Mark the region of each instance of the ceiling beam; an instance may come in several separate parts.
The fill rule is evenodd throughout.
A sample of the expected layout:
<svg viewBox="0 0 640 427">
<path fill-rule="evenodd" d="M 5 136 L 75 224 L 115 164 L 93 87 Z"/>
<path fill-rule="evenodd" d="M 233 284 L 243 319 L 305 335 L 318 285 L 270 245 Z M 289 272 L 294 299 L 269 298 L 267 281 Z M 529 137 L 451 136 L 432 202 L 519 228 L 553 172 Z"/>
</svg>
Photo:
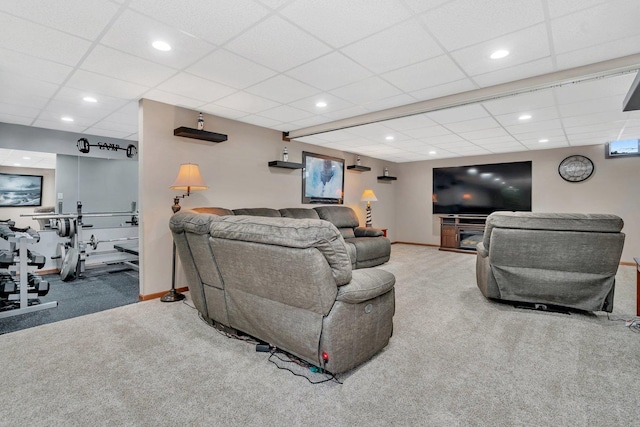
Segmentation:
<svg viewBox="0 0 640 427">
<path fill-rule="evenodd" d="M 569 69 L 523 79 L 436 98 L 347 118 L 295 130 L 288 132 L 287 137 L 293 139 L 368 124 L 420 114 L 523 94 L 546 89 L 629 73 L 640 69 L 640 53 Z"/>
</svg>

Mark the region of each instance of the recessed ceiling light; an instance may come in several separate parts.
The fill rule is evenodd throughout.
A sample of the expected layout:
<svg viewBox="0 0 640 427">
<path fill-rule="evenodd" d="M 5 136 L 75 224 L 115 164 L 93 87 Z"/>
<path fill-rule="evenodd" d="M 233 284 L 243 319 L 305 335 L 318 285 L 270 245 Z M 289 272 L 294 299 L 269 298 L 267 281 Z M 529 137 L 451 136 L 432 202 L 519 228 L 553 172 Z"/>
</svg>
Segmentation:
<svg viewBox="0 0 640 427">
<path fill-rule="evenodd" d="M 97 103 L 97 99 L 93 97 L 89 96 L 87 96 L 83 98 L 83 101 L 91 103 Z"/>
<path fill-rule="evenodd" d="M 549 139 L 541 139 L 537 141 L 540 143 L 544 143 L 549 142 Z"/>
<path fill-rule="evenodd" d="M 68 122 L 72 122 L 75 120 L 71 117 L 67 116 L 64 116 L 60 118 L 62 119 L 60 120 Z"/>
<path fill-rule="evenodd" d="M 509 51 L 507 50 L 501 49 L 493 52 L 490 56 L 491 59 L 500 59 L 505 57 L 509 55 Z"/>
<path fill-rule="evenodd" d="M 14 163 L 14 166 L 21 166 L 21 164 L 19 163 Z"/>
<path fill-rule="evenodd" d="M 23 159 L 26 160 L 30 160 L 31 158 L 32 157 L 24 156 Z"/>
<path fill-rule="evenodd" d="M 431 155 L 435 155 L 436 153 L 436 151 L 429 151 L 429 153 L 427 154 Z"/>
<path fill-rule="evenodd" d="M 527 114 L 524 114 L 518 117 L 518 119 L 522 121 L 523 120 L 527 120 L 532 118 L 532 116 Z"/>
<path fill-rule="evenodd" d="M 315 107 L 323 108 L 327 106 L 327 103 L 323 101 L 320 101 L 315 104 L 317 106 Z"/>
<path fill-rule="evenodd" d="M 388 136 L 386 136 L 385 139 L 389 141 L 394 140 L 395 138 L 394 136 L 390 135 Z"/>
<path fill-rule="evenodd" d="M 162 51 L 170 51 L 172 48 L 168 43 L 160 40 L 157 40 L 153 42 L 152 45 L 155 49 Z"/>
</svg>

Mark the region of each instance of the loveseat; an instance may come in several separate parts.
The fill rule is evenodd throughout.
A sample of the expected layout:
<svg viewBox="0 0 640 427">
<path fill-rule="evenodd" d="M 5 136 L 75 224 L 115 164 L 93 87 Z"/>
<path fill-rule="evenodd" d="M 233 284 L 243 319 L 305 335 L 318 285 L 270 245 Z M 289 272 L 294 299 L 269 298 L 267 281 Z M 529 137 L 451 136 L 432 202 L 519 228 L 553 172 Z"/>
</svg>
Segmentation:
<svg viewBox="0 0 640 427">
<path fill-rule="evenodd" d="M 184 211 L 171 216 L 170 227 L 187 279 L 191 297 L 195 306 L 205 320 L 244 332 L 335 374 L 351 369 L 366 361 L 387 345 L 392 332 L 392 319 L 395 308 L 394 290 L 395 278 L 391 273 L 374 268 L 353 270 L 344 239 L 334 225 L 324 220 L 250 216 L 221 216 L 193 211 Z"/>
<path fill-rule="evenodd" d="M 229 209 L 217 207 L 205 207 L 195 208 L 195 212 L 208 213 L 221 216 L 236 215 L 243 215 L 269 217 L 284 217 L 302 219 L 320 219 L 328 221 L 337 227 L 347 244 L 347 248 L 353 269 L 373 267 L 385 263 L 390 259 L 391 247 L 389 239 L 384 237 L 382 229 L 367 227 L 360 227 L 358 217 L 351 208 L 344 206 L 320 206 L 313 208 L 288 208 L 284 209 L 258 208 Z"/>
<path fill-rule="evenodd" d="M 612 311 L 616 275 L 622 252 L 625 236 L 621 231 L 624 222 L 618 216 L 604 214 L 510 212 L 495 212 L 488 216 L 482 242 L 477 245 L 476 277 L 478 287 L 486 298 L 565 307 L 588 311 Z"/>
</svg>

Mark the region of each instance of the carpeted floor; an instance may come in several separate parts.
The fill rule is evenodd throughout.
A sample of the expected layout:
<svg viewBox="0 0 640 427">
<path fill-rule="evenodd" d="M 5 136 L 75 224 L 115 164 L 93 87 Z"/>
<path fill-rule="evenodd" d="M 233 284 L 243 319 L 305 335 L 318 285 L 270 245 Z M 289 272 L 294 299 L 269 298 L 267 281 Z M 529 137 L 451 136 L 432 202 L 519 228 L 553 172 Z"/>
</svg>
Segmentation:
<svg viewBox="0 0 640 427">
<path fill-rule="evenodd" d="M 0 425 L 115 425 L 150 426 L 198 425 L 413 426 L 633 426 L 640 418 L 637 391 L 640 384 L 640 335 L 600 313 L 563 314 L 524 310 L 486 300 L 475 286 L 475 256 L 416 246 L 393 245 L 391 261 L 383 267 L 397 276 L 394 333 L 389 345 L 369 362 L 339 377 L 342 385 L 332 382 L 314 385 L 267 362 L 268 354 L 256 353 L 253 345 L 224 337 L 199 319 L 195 311 L 184 303 L 163 304 L 157 300 L 139 303 L 0 336 L 0 358 L 4 366 L 1 389 L 7 394 L 0 410 Z M 635 309 L 635 268 L 619 267 L 613 318 L 631 318 Z"/>
<path fill-rule="evenodd" d="M 41 277 L 50 283 L 50 290 L 48 294 L 40 298 L 41 303 L 57 301 L 57 307 L 0 319 L 0 335 L 3 334 L 75 317 L 81 316 L 137 302 L 139 298 L 139 273 L 118 263 L 113 265 L 93 266 L 86 269 L 82 278 L 67 282 L 62 281 L 59 274 L 49 274 Z"/>
</svg>

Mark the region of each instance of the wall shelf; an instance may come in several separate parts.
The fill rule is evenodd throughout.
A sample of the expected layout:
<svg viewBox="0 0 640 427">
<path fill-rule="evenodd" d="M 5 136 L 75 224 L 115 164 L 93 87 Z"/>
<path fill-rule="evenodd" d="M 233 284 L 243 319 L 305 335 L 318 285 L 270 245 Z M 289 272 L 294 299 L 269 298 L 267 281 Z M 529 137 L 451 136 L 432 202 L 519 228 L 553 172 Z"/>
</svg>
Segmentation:
<svg viewBox="0 0 640 427">
<path fill-rule="evenodd" d="M 303 167 L 302 163 L 287 162 L 278 160 L 274 161 L 270 161 L 268 164 L 269 167 L 274 167 L 292 169 L 302 169 Z"/>
<path fill-rule="evenodd" d="M 389 176 L 378 176 L 377 179 L 379 180 L 388 181 L 392 181 L 397 180 L 397 177 Z"/>
<path fill-rule="evenodd" d="M 350 165 L 346 167 L 348 168 L 346 169 L 351 170 L 362 172 L 370 171 L 371 169 L 370 167 L 358 165 Z"/>
<path fill-rule="evenodd" d="M 174 130 L 174 135 L 189 138 L 195 139 L 204 140 L 217 143 L 222 142 L 227 140 L 227 135 L 212 132 L 185 127 L 179 127 Z"/>
</svg>

